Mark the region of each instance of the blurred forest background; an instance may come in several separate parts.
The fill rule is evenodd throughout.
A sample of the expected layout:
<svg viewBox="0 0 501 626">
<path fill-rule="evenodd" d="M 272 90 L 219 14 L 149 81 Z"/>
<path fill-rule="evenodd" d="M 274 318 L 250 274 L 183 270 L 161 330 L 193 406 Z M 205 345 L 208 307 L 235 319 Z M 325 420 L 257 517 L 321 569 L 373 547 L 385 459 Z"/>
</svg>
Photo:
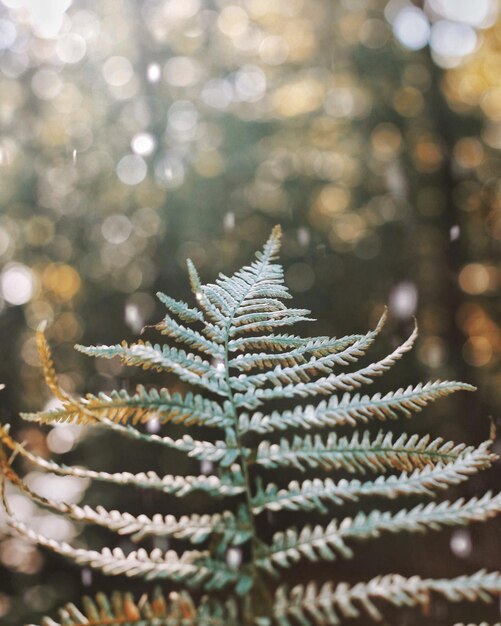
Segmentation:
<svg viewBox="0 0 501 626">
<path fill-rule="evenodd" d="M 64 388 L 82 393 L 163 380 L 110 362 L 94 363 L 72 350 L 75 343 L 112 343 L 136 337 L 143 326 L 159 320 L 164 313 L 153 295 L 159 289 L 178 298 L 189 298 L 185 259 L 192 258 L 205 282 L 247 263 L 277 222 L 284 226 L 283 264 L 297 306 L 310 308 L 318 321 L 300 330 L 305 333 L 338 335 L 366 331 L 388 302 L 391 318 L 375 353 L 393 345 L 409 331 L 416 315 L 421 330 L 417 348 L 375 387 L 385 390 L 427 379 L 447 378 L 476 383 L 479 392 L 446 399 L 398 428 L 477 444 L 489 436 L 490 420 L 501 422 L 500 238 L 501 234 L 501 19 L 497 0 L 191 0 L 0 0 L 0 380 L 7 385 L 1 396 L 0 414 L 37 453 L 101 469 L 136 470 L 145 466 L 141 453 L 69 425 L 45 431 L 22 423 L 15 414 L 52 405 L 39 368 L 33 331 L 45 319 Z M 330 576 L 359 580 L 390 571 L 436 577 L 501 566 L 501 528 L 496 520 L 478 527 L 422 536 L 386 537 L 362 548 L 363 558 L 330 569 Z M 0 622 L 9 626 L 30 623 L 68 599 L 125 583 L 81 571 L 10 534 L 0 521 Z M 12 493 L 12 506 L 40 532 L 61 540 L 104 541 L 47 512 L 38 511 L 21 495 Z M 456 609 L 434 602 L 427 617 L 414 613 L 387 617 L 390 624 L 447 623 L 499 616 L 499 606 Z M 78 503 L 87 485 L 38 473 L 27 466 L 29 484 L 40 492 Z M 471 496 L 500 484 L 499 467 L 446 494 Z M 125 510 L 150 503 L 132 504 L 133 494 L 95 491 L 89 496 Z"/>
</svg>

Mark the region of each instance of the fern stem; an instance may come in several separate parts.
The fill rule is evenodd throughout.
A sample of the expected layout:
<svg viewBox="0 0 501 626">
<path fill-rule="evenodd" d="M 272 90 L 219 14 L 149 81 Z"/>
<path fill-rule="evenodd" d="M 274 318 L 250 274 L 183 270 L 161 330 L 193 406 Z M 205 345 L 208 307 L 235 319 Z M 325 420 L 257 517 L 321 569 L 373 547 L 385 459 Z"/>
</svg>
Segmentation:
<svg viewBox="0 0 501 626">
<path fill-rule="evenodd" d="M 240 429 L 238 410 L 234 397 L 230 381 L 229 349 L 230 331 L 234 322 L 235 315 L 245 299 L 245 296 L 238 299 L 226 321 L 224 333 L 224 377 L 227 389 L 226 390 L 228 400 L 231 407 L 231 417 L 234 423 L 234 433 L 240 453 L 242 471 L 245 483 L 245 506 L 251 533 L 251 546 L 250 563 L 254 594 L 247 596 L 244 605 L 244 623 L 250 626 L 255 623 L 255 618 L 264 611 L 272 608 L 274 600 L 265 584 L 260 584 L 262 576 L 256 565 L 255 555 L 257 554 L 259 541 L 255 522 L 248 461 L 242 443 L 242 433 Z M 273 254 L 273 249 L 271 245 L 264 253 L 260 260 L 261 264 L 256 277 L 256 282 L 261 278 L 263 271 Z M 280 237 L 280 229 L 275 229 L 272 235 Z M 257 599 L 259 606 L 258 610 L 255 610 L 253 599 Z M 227 439 L 229 439 L 229 427 L 225 429 Z"/>
<path fill-rule="evenodd" d="M 257 582 L 256 578 L 258 574 L 254 558 L 254 552 L 257 546 L 258 538 L 252 505 L 252 497 L 250 485 L 250 477 L 247 459 L 245 454 L 243 454 L 242 435 L 239 428 L 238 412 L 234 401 L 233 392 L 230 383 L 229 358 L 228 344 L 229 338 L 229 329 L 227 326 L 224 348 L 224 355 L 225 379 L 227 387 L 228 399 L 231 407 L 235 436 L 238 448 L 241 452 L 240 456 L 240 460 L 245 483 L 245 503 L 251 534 L 251 558 L 250 560 L 252 568 L 251 575 L 255 585 Z M 244 619 L 246 623 L 253 624 L 253 614 L 252 607 L 247 606 L 247 610 Z M 228 434 L 228 428 L 226 428 L 227 440 L 229 439 Z"/>
<path fill-rule="evenodd" d="M 243 451 L 242 436 L 239 429 L 238 420 L 238 413 L 234 402 L 232 390 L 229 383 L 229 373 L 228 356 L 227 339 L 225 345 L 225 377 L 228 387 L 228 397 L 232 410 L 232 414 L 231 416 L 234 420 L 234 427 L 238 450 Z M 252 526 L 252 531 L 253 537 L 257 538 L 257 536 L 251 504 L 252 496 L 250 489 L 250 478 L 247 460 L 245 455 L 241 453 L 241 464 L 245 482 L 245 491 L 247 496 L 247 500 L 250 522 Z"/>
</svg>

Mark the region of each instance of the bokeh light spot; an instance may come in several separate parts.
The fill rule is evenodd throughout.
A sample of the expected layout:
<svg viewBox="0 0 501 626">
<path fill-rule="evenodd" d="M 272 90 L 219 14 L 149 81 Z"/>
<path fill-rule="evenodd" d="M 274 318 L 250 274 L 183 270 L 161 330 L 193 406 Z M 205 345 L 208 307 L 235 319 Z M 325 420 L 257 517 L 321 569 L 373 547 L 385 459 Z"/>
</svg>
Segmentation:
<svg viewBox="0 0 501 626">
<path fill-rule="evenodd" d="M 463 357 L 467 363 L 475 367 L 482 367 L 486 365 L 491 361 L 493 354 L 493 348 L 490 342 L 486 337 L 480 336 L 473 336 L 466 341 L 463 347 Z"/>
<path fill-rule="evenodd" d="M 435 55 L 435 61 L 444 68 L 453 67 L 459 64 L 463 57 L 471 53 L 475 50 L 477 43 L 477 37 L 475 29 L 466 24 L 444 20 L 439 20 L 433 24 L 430 41 L 430 45 Z"/>
<path fill-rule="evenodd" d="M 452 532 L 450 543 L 450 549 L 454 555 L 460 558 L 465 558 L 469 557 L 472 551 L 472 545 L 471 536 L 468 530 L 464 529 L 457 529 Z"/>
<path fill-rule="evenodd" d="M 137 133 L 132 139 L 131 143 L 131 147 L 134 153 L 141 156 L 147 156 L 152 154 L 155 149 L 156 145 L 156 140 L 154 136 L 149 133 Z"/>
<path fill-rule="evenodd" d="M 133 77 L 133 69 L 131 63 L 127 58 L 120 56 L 115 56 L 107 59 L 104 64 L 102 69 L 103 77 L 110 86 L 119 87 L 126 85 Z"/>
<path fill-rule="evenodd" d="M 36 284 L 34 274 L 30 268 L 22 264 L 13 263 L 7 265 L 0 275 L 0 283 L 3 297 L 8 304 L 17 305 L 22 305 L 30 301 L 34 293 Z"/>
<path fill-rule="evenodd" d="M 15 42 L 17 33 L 15 25 L 10 20 L 4 19 L 0 19 L 0 51 L 8 48 Z"/>
<path fill-rule="evenodd" d="M 78 63 L 85 55 L 87 47 L 85 40 L 82 36 L 73 33 L 69 33 L 58 39 L 56 46 L 56 52 L 60 60 L 68 64 Z"/>
<path fill-rule="evenodd" d="M 44 270 L 42 276 L 44 287 L 52 291 L 56 296 L 62 300 L 69 301 L 77 294 L 81 286 L 81 280 L 77 271 L 71 266 L 64 264 L 49 264 Z"/>
<path fill-rule="evenodd" d="M 127 241 L 132 232 L 132 224 L 126 215 L 116 214 L 106 218 L 103 223 L 101 229 L 103 236 L 109 243 L 116 244 L 120 244 Z"/>
<path fill-rule="evenodd" d="M 159 64 L 157 63 L 150 63 L 147 68 L 147 80 L 152 83 L 155 83 L 159 81 L 161 77 L 161 68 Z"/>
<path fill-rule="evenodd" d="M 416 311 L 418 300 L 418 292 L 415 284 L 408 281 L 404 281 L 395 287 L 390 294 L 390 309 L 393 315 L 401 319 L 409 319 Z"/>
<path fill-rule="evenodd" d="M 428 43 L 430 35 L 430 25 L 427 17 L 423 11 L 417 7 L 406 6 L 396 16 L 393 23 L 393 30 L 396 37 L 404 46 L 411 50 L 418 50 L 424 48 Z"/>
<path fill-rule="evenodd" d="M 126 155 L 117 163 L 116 171 L 118 178 L 125 184 L 132 186 L 137 185 L 145 179 L 147 172 L 147 167 L 146 163 L 142 157 L 138 155 Z"/>
<path fill-rule="evenodd" d="M 479 263 L 472 263 L 465 266 L 461 271 L 459 275 L 459 283 L 462 290 L 467 293 L 473 295 L 481 294 L 494 287 L 495 286 L 494 282 L 496 277 L 496 273 L 488 270 L 490 269 L 486 266 Z"/>
</svg>

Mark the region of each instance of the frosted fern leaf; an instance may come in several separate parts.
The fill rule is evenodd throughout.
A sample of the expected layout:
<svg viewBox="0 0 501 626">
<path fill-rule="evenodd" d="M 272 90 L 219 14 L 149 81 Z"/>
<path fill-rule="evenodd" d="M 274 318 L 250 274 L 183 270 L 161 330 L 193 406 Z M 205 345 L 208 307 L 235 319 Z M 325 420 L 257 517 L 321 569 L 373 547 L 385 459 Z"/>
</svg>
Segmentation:
<svg viewBox="0 0 501 626">
<path fill-rule="evenodd" d="M 417 329 L 394 350 L 368 365 L 362 361 L 383 330 L 387 312 L 370 332 L 342 337 L 303 337 L 290 331 L 294 324 L 311 320 L 309 311 L 288 306 L 289 296 L 277 258 L 281 233 L 277 226 L 253 262 L 230 277 L 221 274 L 213 283 L 203 284 L 192 262 L 187 267 L 194 296 L 192 306 L 161 293 L 157 295 L 168 311 L 156 327 L 165 343 L 144 341 L 76 348 L 84 354 L 177 376 L 181 391 L 139 386 L 135 392 L 117 391 L 75 398 L 60 387 L 48 344 L 41 329 L 36 336 L 47 385 L 61 405 L 56 409 L 21 415 L 25 420 L 49 427 L 64 423 L 100 428 L 135 445 L 149 445 L 154 455 L 182 454 L 211 472 L 162 474 L 147 467 L 137 474 L 118 467 L 113 473 L 68 465 L 40 456 L 12 437 L 8 423 L 0 427 L 3 499 L 12 529 L 63 557 L 108 574 L 163 581 L 182 590 L 167 600 L 160 594 L 138 603 L 129 594 L 86 600 L 82 610 L 70 604 L 60 609 L 60 624 L 133 624 L 144 626 L 198 625 L 327 626 L 359 618 L 381 620 L 385 603 L 399 608 L 426 605 L 435 594 L 452 601 L 486 600 L 501 593 L 501 573 L 483 571 L 449 580 L 386 575 L 352 585 L 343 581 L 341 561 L 363 552 L 363 542 L 389 534 L 420 532 L 487 520 L 501 511 L 501 494 L 426 502 L 492 464 L 495 458 L 488 441 L 477 447 L 418 435 L 395 435 L 386 428 L 376 432 L 366 429 L 376 422 L 385 425 L 401 417 L 411 418 L 433 402 L 454 392 L 473 390 L 470 385 L 454 381 L 435 381 L 381 393 L 367 389 L 413 347 Z M 40 495 L 23 479 L 16 458 L 41 471 L 114 485 L 118 489 L 148 491 L 183 502 L 192 494 L 202 494 L 208 508 L 176 516 L 168 513 L 133 514 L 128 511 L 63 502 Z M 91 524 L 136 541 L 138 548 L 126 554 L 117 544 L 98 550 L 81 544 L 77 547 L 39 535 L 10 510 L 6 482 L 40 506 L 80 524 Z M 279 577 L 307 562 L 332 562 L 332 582 L 285 586 Z M 293 511 L 310 513 L 315 522 L 289 526 Z M 385 499 L 417 497 L 422 501 L 386 509 Z M 169 550 L 144 547 L 151 537 L 169 539 Z M 365 509 L 347 515 L 344 506 L 355 502 Z M 266 530 L 267 513 L 284 514 Z M 382 504 L 368 511 L 365 502 L 376 495 Z M 57 626 L 57 622 L 46 617 L 43 626 Z M 150 423 L 157 425 L 157 432 L 149 432 Z"/>
</svg>

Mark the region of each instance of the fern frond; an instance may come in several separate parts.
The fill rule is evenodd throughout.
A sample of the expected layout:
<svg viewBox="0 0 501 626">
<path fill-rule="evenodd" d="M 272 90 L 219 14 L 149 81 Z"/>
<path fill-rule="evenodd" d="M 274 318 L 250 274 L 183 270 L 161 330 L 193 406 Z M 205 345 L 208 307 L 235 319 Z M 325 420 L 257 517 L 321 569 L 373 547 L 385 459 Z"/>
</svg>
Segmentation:
<svg viewBox="0 0 501 626">
<path fill-rule="evenodd" d="M 335 365 L 346 365 L 356 362 L 367 350 L 380 332 L 388 315 L 385 310 L 375 329 L 362 336 L 343 350 L 333 353 L 328 353 L 322 356 L 311 355 L 307 360 L 289 365 L 278 364 L 273 370 L 269 370 L 263 373 L 230 378 L 230 381 L 244 382 L 248 390 L 270 383 L 274 386 L 292 384 L 309 381 L 311 376 L 320 373 L 329 373 Z M 236 358 L 233 362 L 237 364 L 243 359 Z M 283 359 L 287 354 L 279 356 Z"/>
<path fill-rule="evenodd" d="M 201 285 L 192 264 L 189 264 L 190 279 L 198 301 L 200 305 L 220 330 L 219 334 L 223 337 L 223 329 L 231 335 L 235 329 L 233 318 L 243 313 L 248 315 L 249 311 L 241 311 L 240 307 L 245 306 L 248 302 L 263 298 L 270 300 L 276 298 L 287 298 L 291 296 L 283 285 L 283 274 L 281 266 L 271 263 L 276 259 L 280 245 L 281 231 L 280 227 L 275 227 L 263 250 L 256 253 L 256 260 L 248 266 L 244 267 L 229 278 L 221 274 L 214 284 Z"/>
<path fill-rule="evenodd" d="M 226 468 L 231 467 L 242 454 L 248 455 L 248 450 L 239 447 L 233 436 L 231 443 L 220 440 L 213 442 L 200 440 L 196 440 L 188 434 L 179 439 L 174 439 L 170 437 L 143 433 L 132 427 L 119 425 L 104 419 L 100 423 L 114 431 L 131 439 L 144 441 L 161 445 L 167 448 L 187 453 L 187 455 L 200 461 L 208 461 L 218 463 L 221 467 Z"/>
<path fill-rule="evenodd" d="M 42 323 L 38 328 L 36 334 L 36 341 L 38 353 L 43 371 L 45 382 L 55 397 L 62 402 L 66 402 L 69 398 L 68 394 L 60 387 L 54 365 L 51 350 L 44 333 L 45 329 L 45 323 Z"/>
<path fill-rule="evenodd" d="M 364 335 L 354 335 L 337 338 L 322 337 L 312 338 L 286 334 L 266 334 L 268 335 L 253 337 L 245 337 L 229 340 L 228 345 L 228 349 L 230 353 L 237 352 L 245 352 L 251 350 L 271 350 L 270 354 L 283 353 L 289 351 L 293 357 L 297 350 L 300 355 L 307 354 L 314 356 L 323 356 L 327 354 L 341 351 L 355 342 L 361 339 Z M 243 362 L 244 366 L 248 357 L 252 367 L 254 366 L 252 361 L 253 357 L 258 358 L 261 354 L 245 354 L 243 355 L 238 355 L 230 362 L 234 367 L 239 357 L 244 359 Z"/>
<path fill-rule="evenodd" d="M 461 526 L 474 522 L 487 520 L 497 515 L 501 510 L 501 493 L 494 496 L 488 491 L 483 497 L 466 500 L 461 498 L 453 502 L 445 501 L 439 503 L 431 502 L 425 505 L 419 504 L 410 510 L 404 509 L 394 514 L 387 512 L 373 511 L 367 515 L 361 512 L 352 519 L 347 517 L 339 523 L 339 533 L 343 538 L 364 539 L 380 536 L 382 532 L 396 533 L 401 531 L 414 532 L 424 532 L 428 530 L 439 530 L 444 526 Z"/>
<path fill-rule="evenodd" d="M 216 285 L 207 284 L 209 285 L 202 285 L 199 292 L 196 297 L 199 301 L 201 306 L 206 310 L 209 318 L 213 320 L 215 326 L 220 328 L 220 335 L 222 336 L 222 329 L 228 316 L 228 314 L 231 309 L 232 303 L 224 292 Z"/>
<path fill-rule="evenodd" d="M 257 332 L 270 332 L 277 327 L 288 326 L 305 321 L 314 321 L 314 319 L 306 316 L 310 312 L 305 309 L 287 309 L 275 311 L 272 313 L 255 313 L 238 316 L 234 314 L 234 326 L 230 333 L 230 337 L 240 336 L 244 333 Z"/>
<path fill-rule="evenodd" d="M 314 527 L 306 526 L 299 532 L 293 528 L 275 534 L 268 555 L 260 559 L 259 566 L 274 574 L 276 567 L 289 567 L 303 558 L 315 562 L 320 560 L 333 561 L 339 555 L 349 559 L 353 554 L 352 549 L 345 544 L 346 540 L 353 539 L 360 540 L 379 536 L 384 532 L 398 533 L 402 531 L 415 532 L 423 532 L 427 530 L 439 530 L 444 526 L 454 526 L 465 525 L 475 521 L 486 521 L 501 512 L 501 493 L 494 497 L 489 492 L 481 498 L 473 498 L 466 502 L 462 498 L 452 503 L 447 501 L 437 504 L 432 502 L 425 506 L 421 504 L 410 510 L 403 509 L 396 514 L 374 510 L 368 515 L 360 512 L 353 518 L 346 518 L 341 521 L 333 520 L 325 527 L 319 525 Z"/>
<path fill-rule="evenodd" d="M 291 428 L 302 428 L 307 429 L 328 426 L 355 425 L 359 422 L 365 423 L 373 419 L 383 421 L 389 419 L 397 419 L 401 416 L 411 417 L 413 413 L 419 412 L 432 402 L 458 391 L 472 391 L 476 388 L 467 384 L 454 381 L 436 381 L 400 389 L 383 395 L 378 392 L 372 396 L 346 393 L 340 398 L 333 396 L 327 401 L 322 401 L 316 406 L 310 405 L 280 412 L 275 411 L 269 415 L 258 412 L 249 415 L 245 413 L 241 414 L 239 427 L 242 432 L 256 432 L 261 434 Z"/>
<path fill-rule="evenodd" d="M 262 352 L 255 354 L 249 353 L 243 354 L 239 354 L 234 358 L 229 360 L 228 364 L 230 368 L 234 368 L 245 373 L 251 371 L 253 368 L 264 369 L 273 367 L 277 365 L 282 366 L 291 366 L 306 363 L 304 352 L 300 349 L 295 349 L 283 353 L 275 352 L 266 353 Z"/>
<path fill-rule="evenodd" d="M 98 525 L 105 527 L 122 535 L 133 535 L 133 540 L 138 541 L 147 536 L 172 537 L 176 539 L 188 540 L 194 544 L 204 543 L 212 534 L 224 536 L 226 544 L 239 545 L 246 542 L 250 539 L 250 528 L 238 524 L 237 519 L 229 510 L 223 513 L 184 515 L 178 518 L 172 515 L 166 515 L 156 514 L 150 518 L 144 515 L 136 516 L 114 510 L 108 511 L 101 507 L 94 510 L 87 506 L 66 505 L 66 511 L 60 510 L 75 520 Z"/>
<path fill-rule="evenodd" d="M 238 447 L 234 438 L 230 444 L 220 440 L 213 443 L 194 439 L 189 435 L 185 435 L 180 439 L 174 439 L 170 437 L 153 434 L 143 433 L 136 428 L 128 425 L 124 426 L 116 423 L 105 417 L 98 417 L 83 406 L 80 413 L 76 412 L 76 415 L 81 415 L 89 423 L 99 424 L 121 435 L 133 440 L 157 444 L 167 448 L 187 453 L 191 457 L 201 461 L 217 462 L 223 467 L 230 467 L 238 458 L 242 454 L 248 452 Z M 62 417 L 60 421 L 68 417 L 68 411 L 64 409 L 43 414 L 24 415 L 25 419 L 42 423 L 55 422 L 54 413 L 58 413 L 58 417 Z"/>
<path fill-rule="evenodd" d="M 291 481 L 286 489 L 281 489 L 274 484 L 268 484 L 264 490 L 260 483 L 253 501 L 253 509 L 256 514 L 266 510 L 298 510 L 327 512 L 324 501 L 339 504 L 345 501 L 357 501 L 360 497 L 373 496 L 392 498 L 402 495 L 425 495 L 431 497 L 435 495 L 434 490 L 441 490 L 464 481 L 472 474 L 491 465 L 497 457 L 488 451 L 489 442 L 485 442 L 480 447 L 466 453 L 457 459 L 446 465 L 440 463 L 435 466 L 426 466 L 422 469 L 417 469 L 410 473 L 404 472 L 400 475 L 380 476 L 373 481 L 346 480 L 342 479 L 336 482 L 329 478 L 323 480 L 317 478 L 301 482 Z"/>
<path fill-rule="evenodd" d="M 90 479 L 124 486 L 129 485 L 144 489 L 158 490 L 164 493 L 182 497 L 194 491 L 202 491 L 212 496 L 219 497 L 237 495 L 245 491 L 242 476 L 235 466 L 231 468 L 231 474 L 221 479 L 215 476 L 188 476 L 170 475 L 160 476 L 152 471 L 135 474 L 128 472 L 109 473 L 56 463 L 26 450 L 24 446 L 13 440 L 8 434 L 8 429 L 5 425 L 0 428 L 0 439 L 7 448 L 31 462 L 37 467 L 60 476 L 71 476 Z"/>
<path fill-rule="evenodd" d="M 178 393 L 171 394 L 167 389 L 155 389 L 147 390 L 140 384 L 132 396 L 124 390 L 112 391 L 107 394 L 102 392 L 95 396 L 89 393 L 86 397 L 73 400 L 69 406 L 35 413 L 21 413 L 23 419 L 43 424 L 60 423 L 69 423 L 86 424 L 100 422 L 104 418 L 118 424 L 144 424 L 152 420 L 158 421 L 162 425 L 167 423 L 205 426 L 223 428 L 230 427 L 234 423 L 227 414 L 225 407 L 202 396 L 188 392 L 184 396 Z"/>
<path fill-rule="evenodd" d="M 157 292 L 157 297 L 166 307 L 170 312 L 178 316 L 182 320 L 189 323 L 204 322 L 204 317 L 202 312 L 198 309 L 189 307 L 185 302 L 176 300 L 173 298 L 161 292 Z"/>
<path fill-rule="evenodd" d="M 451 580 L 440 580 L 384 576 L 351 586 L 345 583 L 278 589 L 275 603 L 266 573 L 275 574 L 303 559 L 314 562 L 352 556 L 352 543 L 388 533 L 428 531 L 487 519 L 501 511 L 501 495 L 417 505 L 394 512 L 370 509 L 345 518 L 341 512 L 329 523 L 291 528 L 275 533 L 269 545 L 261 535 L 263 520 L 255 517 L 265 511 L 302 511 L 325 514 L 334 506 L 367 498 L 395 498 L 408 495 L 431 497 L 491 464 L 495 458 L 488 441 L 476 448 L 426 436 L 360 432 L 342 437 L 336 427 L 411 416 L 442 396 L 474 387 L 457 382 L 439 381 L 368 395 L 356 391 L 386 373 L 413 345 L 417 331 L 385 357 L 367 366 L 356 365 L 378 336 L 386 318 L 386 310 L 375 328 L 362 335 L 307 338 L 282 332 L 280 328 L 311 319 L 309 310 L 286 306 L 290 295 L 277 259 L 282 231 L 277 226 L 252 263 L 229 276 L 220 273 L 213 283 L 203 284 L 193 264 L 188 260 L 188 273 L 196 301 L 194 307 L 159 292 L 167 313 L 157 327 L 169 345 L 146 342 L 77 348 L 86 355 L 121 359 L 125 364 L 174 374 L 184 386 L 199 386 L 213 401 L 191 392 L 182 395 L 138 387 L 135 393 L 114 392 L 75 398 L 60 388 L 48 344 L 40 327 L 37 338 L 42 365 L 48 385 L 62 407 L 22 416 L 39 424 L 71 423 L 102 426 L 114 434 L 158 446 L 150 451 L 176 460 L 175 450 L 204 463 L 201 476 L 161 475 L 153 471 L 111 473 L 57 463 L 27 449 L 10 437 L 8 426 L 0 427 L 0 493 L 11 525 L 22 534 L 58 554 L 110 574 L 165 579 L 185 587 L 197 587 L 203 596 L 196 607 L 188 595 L 184 603 L 136 603 L 128 596 L 87 602 L 84 612 L 69 604 L 61 611 L 61 626 L 242 626 L 326 626 L 362 614 L 379 619 L 378 603 L 411 606 L 427 603 L 433 592 L 455 601 L 501 594 L 501 574 L 483 572 Z M 210 513 L 138 514 L 63 502 L 37 494 L 14 470 L 16 456 L 46 472 L 153 491 L 180 497 L 200 491 L 210 497 L 197 498 L 200 505 L 210 498 Z M 181 550 L 187 540 L 193 549 L 184 553 L 137 550 L 127 555 L 120 549 L 98 551 L 63 543 L 38 535 L 13 517 L 6 498 L 8 479 L 31 501 L 77 523 L 93 524 L 138 541 L 150 536 L 168 538 Z M 315 470 L 312 479 L 288 482 L 288 469 Z M 156 427 L 172 424 L 197 428 L 180 434 Z M 273 402 L 291 399 L 290 409 L 274 410 Z M 325 435 L 292 432 L 327 427 Z M 255 437 L 291 429 L 284 438 Z M 276 483 L 262 478 L 271 471 L 278 476 Z M 217 436 L 207 435 L 206 426 L 218 428 Z M 376 473 L 370 480 L 350 475 Z M 321 395 L 315 405 L 304 400 Z M 318 469 L 332 472 L 323 480 Z M 59 626 L 48 618 L 43 626 Z"/>
<path fill-rule="evenodd" d="M 137 602 L 131 593 L 115 592 L 109 597 L 102 593 L 97 594 L 95 598 L 85 597 L 82 602 L 82 611 L 72 603 L 67 604 L 59 610 L 59 623 L 45 617 L 40 626 L 201 626 L 238 626 L 238 610 L 235 601 L 220 602 L 203 598 L 197 605 L 186 591 L 180 593 L 171 592 L 167 598 L 158 588 L 150 597 L 143 595 Z"/>
<path fill-rule="evenodd" d="M 107 510 L 100 505 L 95 509 L 87 505 L 81 506 L 53 500 L 39 495 L 31 490 L 28 486 L 8 465 L 0 456 L 2 470 L 9 480 L 34 502 L 42 507 L 50 509 L 66 516 L 74 521 L 98 525 L 121 535 L 133 535 L 133 540 L 138 541 L 149 535 L 189 540 L 195 545 L 204 542 L 213 534 L 224 536 L 226 543 L 236 545 L 246 542 L 250 537 L 250 530 L 240 513 L 236 517 L 230 510 L 222 513 L 184 515 L 178 518 L 172 515 L 166 515 L 156 514 L 151 518 L 143 514 L 136 516 L 129 513 L 116 510 Z"/>
<path fill-rule="evenodd" d="M 421 468 L 425 466 L 451 462 L 474 452 L 474 447 L 467 447 L 463 444 L 456 445 L 452 442 L 445 442 L 440 438 L 430 441 L 429 434 L 422 437 L 416 435 L 410 436 L 403 434 L 394 441 L 393 433 L 380 431 L 373 440 L 369 431 L 362 434 L 355 432 L 351 438 L 339 437 L 332 431 L 324 441 L 320 435 L 300 437 L 296 436 L 291 442 L 282 438 L 279 444 L 271 444 L 267 441 L 261 442 L 257 449 L 255 463 L 269 469 L 280 467 L 295 467 L 303 471 L 307 468 L 343 469 L 352 473 L 364 473 L 368 470 L 385 473 L 388 469 L 411 471 L 416 467 Z"/>
<path fill-rule="evenodd" d="M 210 339 L 206 337 L 197 331 L 179 324 L 172 318 L 167 316 L 155 326 L 162 334 L 176 341 L 206 354 L 215 359 L 224 359 L 224 350 L 222 346 L 218 341 Z"/>
<path fill-rule="evenodd" d="M 160 549 L 155 549 L 149 553 L 143 549 L 139 549 L 126 555 L 121 548 L 110 549 L 106 548 L 100 551 L 75 548 L 65 542 L 59 542 L 38 534 L 21 522 L 10 518 L 9 525 L 25 537 L 61 556 L 65 557 L 80 565 L 88 566 L 109 575 L 124 575 L 128 577 L 139 577 L 147 580 L 166 579 L 176 583 L 182 583 L 191 588 L 220 589 L 236 583 L 241 576 L 236 572 L 211 559 L 208 552 L 203 552 L 195 550 L 184 551 L 180 557 L 173 549 L 163 553 Z"/>
<path fill-rule="evenodd" d="M 118 356 L 126 366 L 139 366 L 146 370 L 152 368 L 158 371 L 166 371 L 174 373 L 182 380 L 190 384 L 202 387 L 211 392 L 222 395 L 226 395 L 226 387 L 222 388 L 223 377 L 220 372 L 209 363 L 198 356 L 165 345 L 153 344 L 146 342 L 142 342 L 131 345 L 95 346 L 88 347 L 77 345 L 76 349 L 88 356 L 110 359 Z"/>
<path fill-rule="evenodd" d="M 311 582 L 308 586 L 299 585 L 288 591 L 287 587 L 280 587 L 277 592 L 274 610 L 274 618 L 280 626 L 294 626 L 299 623 L 303 626 L 322 626 L 340 624 L 342 618 L 368 617 L 378 622 L 383 617 L 376 603 L 382 601 L 397 607 L 408 607 L 427 606 L 433 594 L 441 595 L 451 602 L 481 601 L 489 602 L 493 596 L 501 596 L 501 573 L 481 570 L 473 574 L 450 579 L 425 579 L 415 576 L 408 578 L 394 574 L 379 576 L 367 582 L 358 583 L 352 586 L 346 583 L 327 583 L 320 587 Z"/>
<path fill-rule="evenodd" d="M 389 369 L 407 352 L 411 349 L 417 336 L 417 326 L 408 339 L 391 353 L 379 361 L 351 373 L 332 374 L 309 382 L 297 382 L 282 386 L 275 381 L 275 386 L 271 388 L 254 388 L 243 394 L 235 393 L 235 403 L 239 406 L 257 406 L 267 400 L 301 397 L 333 393 L 340 389 L 348 391 L 373 382 L 373 378 L 380 376 Z"/>
<path fill-rule="evenodd" d="M 222 317 L 218 325 L 225 329 L 225 341 L 246 333 L 271 331 L 275 328 L 309 320 L 309 310 L 288 308 L 277 300 L 291 297 L 283 282 L 283 271 L 280 265 L 273 263 L 277 256 L 280 245 L 281 232 L 280 228 L 275 228 L 262 251 L 256 253 L 256 260 L 230 277 L 220 274 L 215 283 L 201 286 L 202 302 L 206 300 L 219 310 Z"/>
</svg>

